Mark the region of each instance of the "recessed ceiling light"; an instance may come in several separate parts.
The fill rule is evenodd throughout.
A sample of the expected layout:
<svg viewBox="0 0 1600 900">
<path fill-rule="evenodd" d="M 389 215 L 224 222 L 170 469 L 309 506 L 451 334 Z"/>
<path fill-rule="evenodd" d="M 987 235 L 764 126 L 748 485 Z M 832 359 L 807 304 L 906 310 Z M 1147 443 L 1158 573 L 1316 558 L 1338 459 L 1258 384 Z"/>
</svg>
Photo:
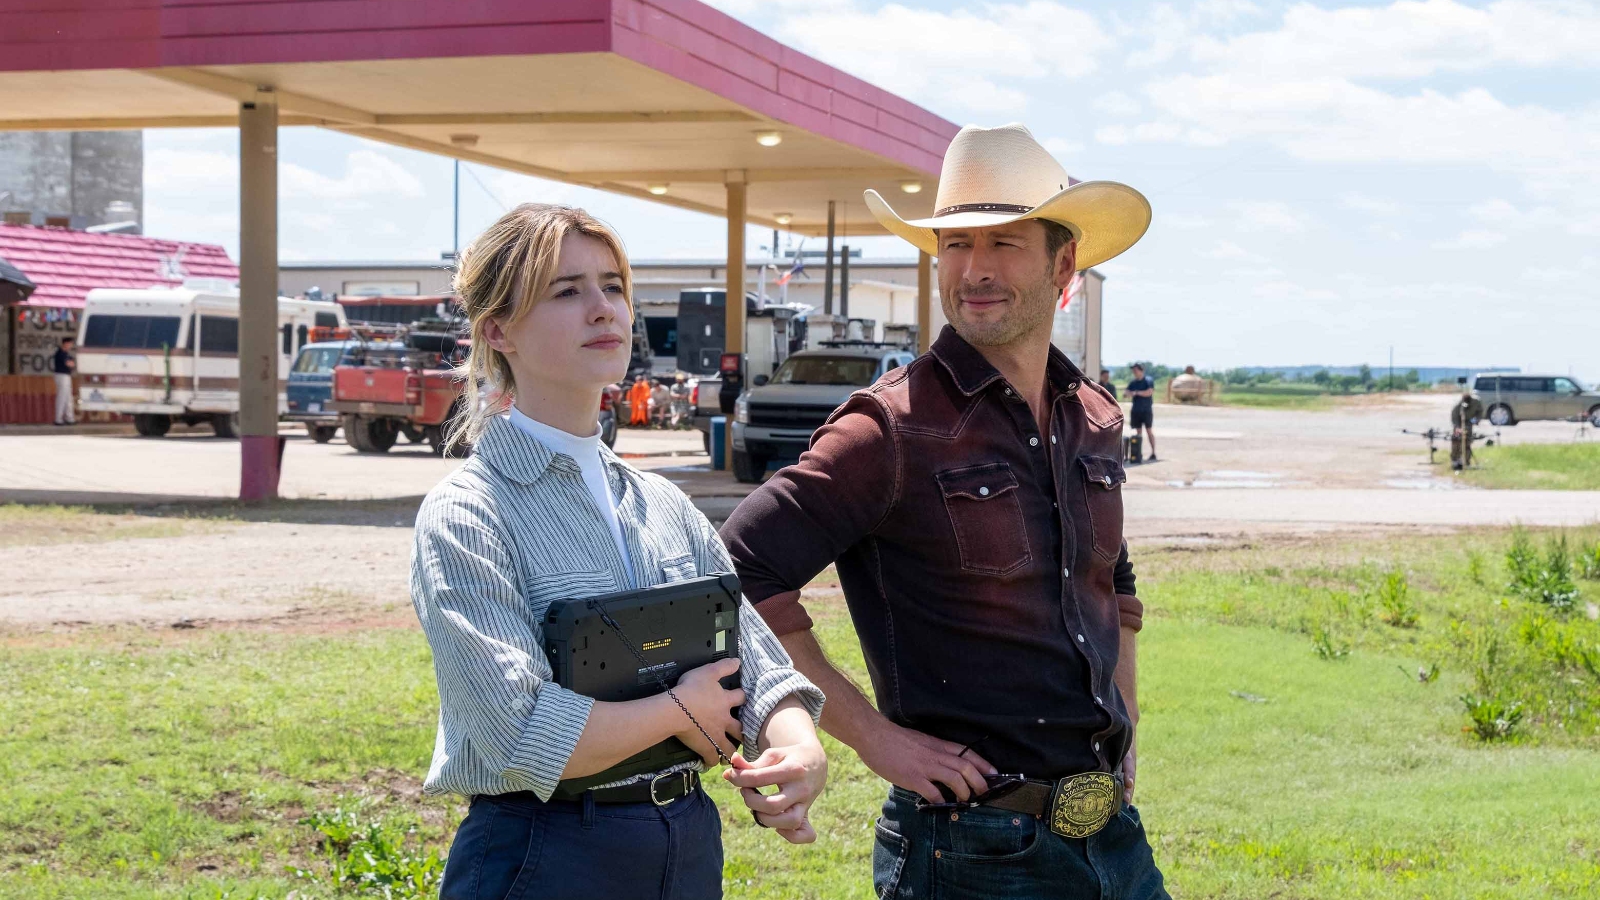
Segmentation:
<svg viewBox="0 0 1600 900">
<path fill-rule="evenodd" d="M 900 188 L 904 193 L 913 194 L 919 193 L 922 189 L 922 184 L 918 181 L 905 181 L 900 183 Z"/>
<path fill-rule="evenodd" d="M 782 134 L 776 131 L 763 131 L 756 133 L 756 140 L 761 146 L 768 147 L 773 147 L 779 145 L 782 141 Z"/>
<path fill-rule="evenodd" d="M 659 183 L 657 184 L 650 184 L 647 188 L 650 193 L 654 195 L 664 195 L 668 193 L 669 185 L 664 183 Z"/>
<path fill-rule="evenodd" d="M 777 223 L 785 226 L 791 223 L 793 218 L 791 213 L 783 212 L 774 214 L 774 218 Z"/>
<path fill-rule="evenodd" d="M 474 134 L 453 134 L 449 136 L 450 143 L 458 147 L 469 148 L 474 147 L 478 141 L 478 136 Z"/>
</svg>

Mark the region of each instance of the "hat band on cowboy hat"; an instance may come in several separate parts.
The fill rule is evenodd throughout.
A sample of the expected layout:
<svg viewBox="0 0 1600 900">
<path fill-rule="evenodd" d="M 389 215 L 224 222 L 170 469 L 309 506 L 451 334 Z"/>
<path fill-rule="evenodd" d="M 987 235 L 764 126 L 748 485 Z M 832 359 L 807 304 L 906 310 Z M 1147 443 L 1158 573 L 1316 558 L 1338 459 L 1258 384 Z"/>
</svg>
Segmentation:
<svg viewBox="0 0 1600 900">
<path fill-rule="evenodd" d="M 1060 163 L 1037 142 L 1025 126 L 1015 123 L 994 128 L 965 127 L 956 135 L 945 154 L 932 218 L 905 220 L 874 190 L 865 191 L 865 203 L 881 225 L 931 255 L 939 255 L 937 229 L 994 227 L 1028 219 L 1044 219 L 1067 227 L 1078 242 L 1077 268 L 1086 269 L 1106 261 L 1127 250 L 1143 236 L 1151 221 L 1151 208 L 1145 197 L 1130 186 L 1108 181 L 1072 183 Z"/>
</svg>

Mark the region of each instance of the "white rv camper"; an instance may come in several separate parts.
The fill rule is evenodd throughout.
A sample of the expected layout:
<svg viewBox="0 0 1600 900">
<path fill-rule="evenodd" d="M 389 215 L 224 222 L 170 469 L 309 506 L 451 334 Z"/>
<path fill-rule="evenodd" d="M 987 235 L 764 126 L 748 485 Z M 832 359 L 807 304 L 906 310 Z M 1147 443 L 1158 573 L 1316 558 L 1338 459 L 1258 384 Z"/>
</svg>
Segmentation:
<svg viewBox="0 0 1600 900">
<path fill-rule="evenodd" d="M 219 438 L 236 435 L 239 406 L 238 325 L 239 294 L 186 289 L 95 289 L 88 294 L 78 337 L 79 410 L 130 413 L 141 436 L 165 436 L 175 420 L 190 425 L 210 423 Z M 283 386 L 299 348 L 309 341 L 312 327 L 344 327 L 344 311 L 335 303 L 279 298 L 279 415 L 287 411 Z"/>
</svg>

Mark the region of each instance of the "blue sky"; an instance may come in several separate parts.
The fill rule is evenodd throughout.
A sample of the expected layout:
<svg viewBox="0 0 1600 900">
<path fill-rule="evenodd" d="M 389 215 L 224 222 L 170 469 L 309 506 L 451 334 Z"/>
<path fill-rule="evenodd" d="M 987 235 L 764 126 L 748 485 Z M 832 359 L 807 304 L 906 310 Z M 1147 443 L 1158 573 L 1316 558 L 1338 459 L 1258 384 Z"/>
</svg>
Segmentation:
<svg viewBox="0 0 1600 900">
<path fill-rule="evenodd" d="M 965 125 L 1024 121 L 1077 178 L 1121 180 L 1146 192 L 1156 212 L 1152 230 L 1138 246 L 1106 265 L 1106 359 L 1142 358 L 1199 366 L 1386 363 L 1391 345 L 1399 365 L 1512 365 L 1600 379 L 1600 90 L 1600 4 L 1588 2 L 1457 2 L 1284 3 L 1213 0 L 1191 4 L 1014 2 L 877 3 L 872 0 L 716 0 L 715 4 L 753 27 Z M 451 161 L 312 129 L 285 129 L 280 150 L 284 259 L 434 259 L 451 245 Z M 221 131 L 146 131 L 147 233 L 237 245 L 236 135 Z M 462 241 L 488 224 L 506 204 L 535 199 L 582 204 L 615 224 L 638 258 L 720 256 L 725 241 L 721 220 L 472 165 L 462 177 Z M 891 239 L 876 239 L 866 249 L 878 257 L 910 255 Z M 770 233 L 752 230 L 751 247 L 770 242 Z"/>
</svg>

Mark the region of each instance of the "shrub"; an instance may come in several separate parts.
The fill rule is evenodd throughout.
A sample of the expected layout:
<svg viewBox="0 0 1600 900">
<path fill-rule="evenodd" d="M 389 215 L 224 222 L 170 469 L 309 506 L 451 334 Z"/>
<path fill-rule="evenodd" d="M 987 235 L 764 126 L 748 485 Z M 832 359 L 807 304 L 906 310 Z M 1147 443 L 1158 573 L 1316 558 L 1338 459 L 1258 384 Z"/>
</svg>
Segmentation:
<svg viewBox="0 0 1600 900">
<path fill-rule="evenodd" d="M 1508 589 L 1515 595 L 1525 600 L 1539 603 L 1563 615 L 1570 612 L 1576 605 L 1580 593 L 1574 583 L 1572 557 L 1564 537 L 1550 542 L 1541 561 L 1525 532 L 1519 529 L 1514 534 L 1511 547 L 1507 550 L 1506 563 L 1510 578 Z"/>
<path fill-rule="evenodd" d="M 1505 703 L 1495 699 L 1481 699 L 1469 693 L 1459 698 L 1465 707 L 1471 723 L 1466 729 L 1481 741 L 1494 741 L 1512 736 L 1523 718 L 1520 702 Z"/>
<path fill-rule="evenodd" d="M 1580 571 L 1583 578 L 1587 580 L 1600 580 L 1600 542 L 1596 542 L 1582 552 L 1579 558 Z"/>
<path fill-rule="evenodd" d="M 1406 575 L 1399 568 L 1388 572 L 1378 590 L 1378 602 L 1381 609 L 1380 618 L 1391 626 L 1403 628 L 1411 628 L 1417 625 L 1419 614 L 1417 604 L 1412 598 L 1409 584 Z"/>
<path fill-rule="evenodd" d="M 374 820 L 363 821 L 355 810 L 342 809 L 334 812 L 319 812 L 299 821 L 321 832 L 320 847 L 325 868 L 320 871 L 297 869 L 294 873 L 302 878 L 321 883 L 342 894 L 361 897 L 381 897 L 385 900 L 421 900 L 435 896 L 445 866 L 435 849 L 424 852 L 407 847 L 407 838 L 415 833 L 415 828 Z"/>
<path fill-rule="evenodd" d="M 1332 661 L 1342 659 L 1348 656 L 1350 652 L 1349 642 L 1338 639 L 1325 627 L 1319 627 L 1313 636 L 1312 647 L 1317 656 L 1323 660 Z"/>
</svg>

